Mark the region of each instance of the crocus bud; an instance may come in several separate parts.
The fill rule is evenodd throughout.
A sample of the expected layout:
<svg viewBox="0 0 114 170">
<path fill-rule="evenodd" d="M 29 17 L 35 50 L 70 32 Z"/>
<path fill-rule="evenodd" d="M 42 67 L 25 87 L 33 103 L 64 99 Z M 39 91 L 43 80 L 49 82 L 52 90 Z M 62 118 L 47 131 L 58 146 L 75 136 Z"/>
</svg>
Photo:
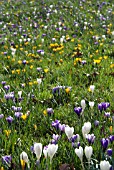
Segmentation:
<svg viewBox="0 0 114 170">
<path fill-rule="evenodd" d="M 42 79 L 41 78 L 37 78 L 37 83 L 40 85 L 42 81 Z"/>
<path fill-rule="evenodd" d="M 93 150 L 92 146 L 86 146 L 84 152 L 85 150 L 85 155 L 88 160 L 89 161 L 90 161 L 93 151 Z"/>
<path fill-rule="evenodd" d="M 109 170 L 111 166 L 108 161 L 104 160 L 105 161 L 101 161 L 100 164 L 100 170 Z"/>
<path fill-rule="evenodd" d="M 65 133 L 67 136 L 69 140 L 73 135 L 74 131 L 74 128 L 72 127 L 66 126 L 65 129 Z"/>
<path fill-rule="evenodd" d="M 76 156 L 77 155 L 82 162 L 83 159 L 83 149 L 80 145 L 78 150 L 78 148 L 75 149 Z"/>
<path fill-rule="evenodd" d="M 51 162 L 53 157 L 57 151 L 58 149 L 58 145 L 56 144 L 57 145 L 53 144 L 49 144 L 49 145 L 44 147 L 43 151 L 45 158 L 49 157 L 50 158 L 50 162 Z"/>
<path fill-rule="evenodd" d="M 82 128 L 82 133 L 84 137 L 86 137 L 86 133 L 87 134 L 90 132 L 91 128 L 91 123 L 89 122 L 85 122 L 83 127 Z"/>
<path fill-rule="evenodd" d="M 26 162 L 29 168 L 29 162 L 28 164 L 29 161 L 27 153 L 23 151 L 20 155 L 20 158 L 22 169 L 24 169 L 25 165 Z"/>
<path fill-rule="evenodd" d="M 48 147 L 48 155 L 50 158 L 50 162 L 57 151 L 58 149 L 58 145 L 56 144 L 57 145 L 53 144 L 49 144 Z"/>
<path fill-rule="evenodd" d="M 40 143 L 35 143 L 34 146 L 34 151 L 36 155 L 38 161 L 40 159 L 42 152 L 42 144 Z"/>
<path fill-rule="evenodd" d="M 22 95 L 22 91 L 18 91 L 18 95 L 20 99 Z"/>
<path fill-rule="evenodd" d="M 94 102 L 91 102 L 90 100 L 89 105 L 92 110 L 94 106 Z"/>
<path fill-rule="evenodd" d="M 84 110 L 86 105 L 85 100 L 81 100 L 81 104 L 82 110 Z"/>
<path fill-rule="evenodd" d="M 90 89 L 93 94 L 95 87 L 94 85 L 90 85 Z"/>
</svg>

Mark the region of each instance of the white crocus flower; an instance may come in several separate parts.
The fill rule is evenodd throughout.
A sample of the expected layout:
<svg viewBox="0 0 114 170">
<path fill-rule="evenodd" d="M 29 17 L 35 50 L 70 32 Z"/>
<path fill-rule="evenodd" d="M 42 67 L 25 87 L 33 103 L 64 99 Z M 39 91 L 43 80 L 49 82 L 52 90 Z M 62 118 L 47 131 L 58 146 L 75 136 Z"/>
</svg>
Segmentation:
<svg viewBox="0 0 114 170">
<path fill-rule="evenodd" d="M 23 151 L 20 155 L 21 165 L 24 169 L 25 163 L 27 163 L 29 169 L 29 161 L 27 153 Z"/>
<path fill-rule="evenodd" d="M 94 85 L 90 85 L 90 89 L 93 94 L 95 87 Z"/>
<path fill-rule="evenodd" d="M 20 99 L 22 95 L 22 91 L 18 91 L 18 95 Z"/>
<path fill-rule="evenodd" d="M 90 162 L 91 157 L 93 152 L 93 150 L 92 146 L 86 146 L 84 151 L 85 153 L 85 155 L 89 162 Z"/>
<path fill-rule="evenodd" d="M 83 157 L 83 149 L 80 145 L 78 150 L 78 148 L 75 149 L 76 156 L 77 155 L 78 156 L 82 163 Z"/>
<path fill-rule="evenodd" d="M 48 147 L 48 155 L 50 158 L 50 162 L 57 151 L 58 149 L 58 145 L 53 144 L 49 144 Z"/>
<path fill-rule="evenodd" d="M 38 161 L 40 159 L 42 152 L 42 144 L 40 143 L 35 143 L 34 146 L 34 151 L 36 155 Z"/>
<path fill-rule="evenodd" d="M 85 122 L 82 128 L 82 133 L 84 137 L 86 137 L 86 133 L 87 134 L 90 132 L 91 128 L 91 123 L 89 122 Z"/>
<path fill-rule="evenodd" d="M 50 162 L 51 162 L 53 157 L 57 151 L 58 149 L 58 145 L 56 144 L 57 145 L 53 144 L 49 144 L 48 146 L 44 147 L 43 151 L 45 158 L 49 157 L 50 158 Z"/>
<path fill-rule="evenodd" d="M 94 101 L 89 101 L 89 105 L 92 110 L 94 106 Z"/>
<path fill-rule="evenodd" d="M 40 85 L 42 81 L 42 79 L 41 78 L 37 78 L 37 83 Z"/>
<path fill-rule="evenodd" d="M 74 131 L 74 128 L 72 127 L 66 126 L 65 129 L 65 133 L 67 136 L 69 140 L 73 135 Z"/>
<path fill-rule="evenodd" d="M 81 105 L 83 112 L 86 106 L 85 100 L 81 100 Z"/>
<path fill-rule="evenodd" d="M 103 161 L 101 161 L 100 164 L 100 170 L 109 170 L 111 166 L 109 162 L 105 160 Z"/>
</svg>

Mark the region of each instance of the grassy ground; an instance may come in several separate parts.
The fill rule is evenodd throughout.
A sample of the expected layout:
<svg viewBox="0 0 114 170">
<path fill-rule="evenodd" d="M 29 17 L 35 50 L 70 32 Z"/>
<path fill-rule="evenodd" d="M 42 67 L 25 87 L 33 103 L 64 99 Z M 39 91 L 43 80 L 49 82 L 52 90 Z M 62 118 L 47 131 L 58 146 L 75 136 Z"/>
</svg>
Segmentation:
<svg viewBox="0 0 114 170">
<path fill-rule="evenodd" d="M 85 169 L 100 169 L 100 161 L 107 160 L 113 167 L 114 163 L 114 150 L 111 156 L 108 156 L 107 149 L 111 148 L 113 151 L 114 145 L 113 139 L 114 135 L 114 24 L 114 9 L 113 2 L 109 0 L 105 2 L 101 0 L 85 1 L 45 1 L 40 0 L 38 1 L 21 1 L 1 1 L 0 14 L 0 99 L 0 152 L 1 158 L 0 167 L 6 169 L 22 169 L 20 161 L 20 155 L 23 150 L 28 154 L 30 165 L 30 169 L 61 169 L 63 164 L 70 166 L 71 168 L 82 169 L 80 160 L 75 153 L 75 149 L 78 148 L 78 140 L 72 143 L 68 138 L 65 132 L 52 126 L 52 122 L 60 119 L 60 123 L 74 128 L 74 134 L 79 134 L 80 138 L 79 142 L 81 147 L 90 146 L 93 148 L 92 161 L 89 168 L 85 154 L 83 160 Z M 58 145 L 58 149 L 56 154 L 53 158 L 51 166 L 42 153 L 39 166 L 36 163 L 36 154 L 31 152 L 30 148 L 35 142 L 42 143 L 43 147 L 51 143 L 53 134 L 59 134 L 61 138 L 57 141 Z M 91 123 L 91 131 L 87 132 L 96 136 L 93 144 L 88 143 L 88 140 L 82 135 L 82 127 L 86 121 Z M 81 107 L 81 100 L 85 100 L 86 106 L 84 112 L 79 114 L 75 113 L 74 108 Z M 99 110 L 98 105 L 104 102 L 111 105 L 105 109 Z M 4 163 L 3 158 L 6 155 L 11 155 L 12 161 Z M 108 144 L 105 149 L 101 141 L 103 139 L 108 140 Z M 94 93 L 91 90 L 90 85 L 95 85 Z M 21 114 L 18 119 L 14 112 L 18 112 Z M 90 108 L 90 101 L 94 103 L 94 107 Z M 100 123 L 97 127 L 95 123 L 96 119 Z M 48 108 L 51 108 L 51 113 Z M 27 166 L 23 169 L 28 169 Z"/>
</svg>

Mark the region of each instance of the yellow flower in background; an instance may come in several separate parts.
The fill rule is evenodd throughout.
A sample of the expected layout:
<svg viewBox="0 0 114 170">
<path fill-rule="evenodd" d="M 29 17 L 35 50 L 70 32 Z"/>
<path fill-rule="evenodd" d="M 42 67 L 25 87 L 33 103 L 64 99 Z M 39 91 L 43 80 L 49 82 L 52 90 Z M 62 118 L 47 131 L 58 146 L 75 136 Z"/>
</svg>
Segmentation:
<svg viewBox="0 0 114 170">
<path fill-rule="evenodd" d="M 44 69 L 44 72 L 47 73 L 48 73 L 49 69 Z"/>
<path fill-rule="evenodd" d="M 99 60 L 102 60 L 102 57 L 99 57 Z"/>
<path fill-rule="evenodd" d="M 110 68 L 113 68 L 114 66 L 114 64 L 112 64 L 111 63 Z"/>
<path fill-rule="evenodd" d="M 22 61 L 20 60 L 18 60 L 18 64 L 22 64 Z"/>
<path fill-rule="evenodd" d="M 70 89 L 69 87 L 65 89 L 65 91 L 68 95 L 69 93 L 71 89 L 71 87 Z"/>
<path fill-rule="evenodd" d="M 10 59 L 10 56 L 6 57 L 9 59 Z"/>
<path fill-rule="evenodd" d="M 34 129 L 37 130 L 37 126 L 38 125 L 34 124 Z"/>
<path fill-rule="evenodd" d="M 33 86 L 33 82 L 29 82 L 30 87 L 32 84 Z"/>
<path fill-rule="evenodd" d="M 15 70 L 12 70 L 12 74 L 15 74 Z"/>
<path fill-rule="evenodd" d="M 98 64 L 102 61 L 100 59 L 94 59 L 94 63 Z"/>
<path fill-rule="evenodd" d="M 47 115 L 47 110 L 44 110 L 43 113 L 45 115 Z"/>
<path fill-rule="evenodd" d="M 108 57 L 109 56 L 104 56 L 104 59 L 107 59 Z"/>
<path fill-rule="evenodd" d="M 33 65 L 31 65 L 30 68 L 31 70 L 33 67 Z"/>
<path fill-rule="evenodd" d="M 110 128 L 110 132 L 111 134 L 113 129 L 111 125 L 110 127 L 109 130 Z"/>
<path fill-rule="evenodd" d="M 14 59 L 13 57 L 12 62 L 15 62 L 15 58 Z"/>
<path fill-rule="evenodd" d="M 0 170 L 4 170 L 4 167 L 1 167 Z"/>
<path fill-rule="evenodd" d="M 11 131 L 12 130 L 4 130 L 4 132 L 8 138 L 9 134 L 10 136 Z"/>
<path fill-rule="evenodd" d="M 27 118 L 27 114 L 24 114 L 20 117 L 24 120 L 28 119 Z"/>
</svg>

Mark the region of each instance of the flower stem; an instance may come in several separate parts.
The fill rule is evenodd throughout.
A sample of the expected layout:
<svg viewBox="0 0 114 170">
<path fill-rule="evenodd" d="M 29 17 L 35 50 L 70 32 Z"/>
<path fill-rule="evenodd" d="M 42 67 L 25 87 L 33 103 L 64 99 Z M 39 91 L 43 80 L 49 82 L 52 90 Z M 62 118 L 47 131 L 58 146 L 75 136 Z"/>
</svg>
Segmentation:
<svg viewBox="0 0 114 170">
<path fill-rule="evenodd" d="M 82 170 L 85 170 L 83 163 L 83 161 L 81 161 Z"/>
</svg>

